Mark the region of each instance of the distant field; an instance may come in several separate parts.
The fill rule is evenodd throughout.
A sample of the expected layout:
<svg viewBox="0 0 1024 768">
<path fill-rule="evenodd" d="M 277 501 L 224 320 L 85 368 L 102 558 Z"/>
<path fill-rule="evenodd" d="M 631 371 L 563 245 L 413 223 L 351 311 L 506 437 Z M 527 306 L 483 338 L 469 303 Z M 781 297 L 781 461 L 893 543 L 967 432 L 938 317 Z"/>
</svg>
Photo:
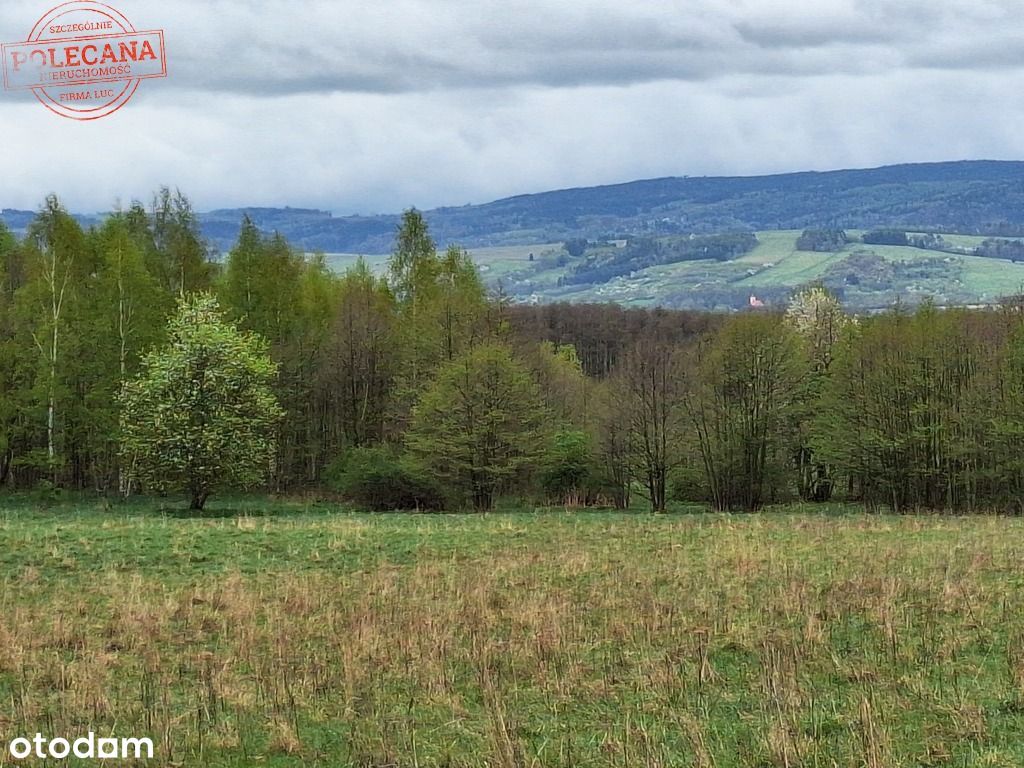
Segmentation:
<svg viewBox="0 0 1024 768">
<path fill-rule="evenodd" d="M 1016 768 L 1024 762 L 1024 522 L 1018 519 L 867 516 L 838 506 L 748 515 L 527 512 L 463 516 L 365 515 L 300 504 L 219 503 L 201 520 L 145 506 L 115 507 L 5 505 L 0 512 L 0 715 L 5 733 L 152 735 L 159 765 L 250 766 L 590 767 L 921 766 Z"/>
<path fill-rule="evenodd" d="M 522 246 L 510 246 L 470 249 L 471 255 L 480 268 L 483 276 L 486 280 L 498 279 L 514 272 L 525 270 L 531 268 L 530 253 L 538 260 L 545 253 L 562 250 L 562 243 Z M 334 270 L 341 272 L 355 264 L 358 258 L 363 257 L 374 271 L 382 275 L 385 270 L 390 256 L 385 254 L 362 255 L 358 254 L 334 253 L 325 255 L 328 263 Z"/>
<path fill-rule="evenodd" d="M 324 255 L 327 263 L 335 272 L 341 273 L 355 265 L 360 257 L 364 259 L 375 274 L 382 275 L 386 272 L 388 259 L 388 255 L 372 254 L 329 253 Z"/>
<path fill-rule="evenodd" d="M 885 307 L 898 298 L 913 303 L 928 295 L 943 303 L 991 303 L 1024 287 L 1024 264 L 959 254 L 949 254 L 916 248 L 852 243 L 838 253 L 814 253 L 795 250 L 800 230 L 757 232 L 759 244 L 752 252 L 729 262 L 691 261 L 650 267 L 603 284 L 559 286 L 558 281 L 572 265 L 560 267 L 543 256 L 563 253 L 561 244 L 488 248 L 471 250 L 485 280 L 523 298 L 536 297 L 543 301 L 615 302 L 628 306 L 681 305 L 701 307 L 702 296 L 710 290 L 737 290 L 755 295 L 761 290 L 794 289 L 825 278 L 829 270 L 854 254 L 873 254 L 908 266 L 923 276 L 903 278 L 888 291 L 874 292 L 852 287 L 846 300 L 853 309 Z M 986 238 L 978 236 L 943 235 L 947 242 L 957 248 L 973 249 Z M 328 261 L 334 269 L 341 271 L 355 263 L 358 254 L 328 254 Z M 364 256 L 375 271 L 383 274 L 388 256 Z"/>
</svg>

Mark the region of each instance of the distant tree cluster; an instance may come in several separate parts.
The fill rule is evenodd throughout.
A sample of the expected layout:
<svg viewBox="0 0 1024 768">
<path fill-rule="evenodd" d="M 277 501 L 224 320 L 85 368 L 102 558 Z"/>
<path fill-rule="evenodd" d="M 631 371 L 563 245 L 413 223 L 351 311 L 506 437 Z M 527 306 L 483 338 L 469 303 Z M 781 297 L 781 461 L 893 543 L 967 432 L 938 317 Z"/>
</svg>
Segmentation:
<svg viewBox="0 0 1024 768">
<path fill-rule="evenodd" d="M 759 242 L 753 233 L 709 235 L 659 239 L 639 237 L 630 239 L 624 248 L 610 247 L 590 250 L 584 261 L 573 267 L 561 281 L 563 285 L 598 284 L 652 266 L 682 262 L 703 260 L 726 261 L 742 256 L 755 248 Z"/>
<path fill-rule="evenodd" d="M 904 246 L 910 245 L 910 243 L 906 232 L 902 230 L 890 229 L 873 230 L 862 235 L 862 241 L 866 244 Z"/>
<path fill-rule="evenodd" d="M 926 250 L 932 250 L 948 252 L 954 252 L 955 250 L 945 239 L 941 234 L 929 233 L 908 235 L 908 244 L 913 247 Z"/>
<path fill-rule="evenodd" d="M 974 254 L 981 257 L 1010 260 L 1015 262 L 1024 261 L 1024 241 L 989 238 L 976 248 Z"/>
<path fill-rule="evenodd" d="M 800 251 L 823 252 L 836 252 L 841 250 L 850 242 L 846 232 L 841 229 L 806 229 L 796 241 L 796 250 Z"/>
<path fill-rule="evenodd" d="M 571 257 L 578 258 L 584 255 L 588 247 L 588 240 L 584 238 L 576 238 L 565 241 L 563 248 Z"/>
</svg>

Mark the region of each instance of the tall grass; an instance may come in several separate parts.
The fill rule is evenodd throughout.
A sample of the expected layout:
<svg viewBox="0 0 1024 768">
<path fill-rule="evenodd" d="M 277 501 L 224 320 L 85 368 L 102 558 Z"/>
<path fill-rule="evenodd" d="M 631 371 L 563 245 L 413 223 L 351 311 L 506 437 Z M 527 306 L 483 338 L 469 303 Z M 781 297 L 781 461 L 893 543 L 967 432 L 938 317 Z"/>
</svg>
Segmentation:
<svg viewBox="0 0 1024 768">
<path fill-rule="evenodd" d="M 1016 520 L 801 515 L 647 517 L 598 513 L 435 517 L 306 514 L 190 520 L 137 512 L 56 509 L 0 514 L 0 736 L 97 733 L 154 737 L 159 765 L 488 766 L 695 766 L 721 768 L 748 766 L 1018 766 L 1024 764 L 1024 524 Z"/>
</svg>

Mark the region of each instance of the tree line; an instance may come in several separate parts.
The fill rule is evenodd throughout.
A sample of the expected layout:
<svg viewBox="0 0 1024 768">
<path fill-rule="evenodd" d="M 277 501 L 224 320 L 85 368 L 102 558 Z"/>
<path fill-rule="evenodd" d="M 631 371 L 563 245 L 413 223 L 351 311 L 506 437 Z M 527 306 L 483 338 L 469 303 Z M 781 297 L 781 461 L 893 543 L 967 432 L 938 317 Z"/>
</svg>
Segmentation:
<svg viewBox="0 0 1024 768">
<path fill-rule="evenodd" d="M 376 275 L 362 260 L 341 275 L 244 219 L 236 244 L 222 261 L 208 251 L 187 198 L 163 189 L 148 208 L 136 203 L 85 232 L 54 197 L 46 201 L 21 241 L 0 227 L 0 483 L 7 488 L 69 488 L 121 494 L 187 492 L 198 509 L 221 487 L 254 487 L 277 492 L 329 492 L 367 509 L 490 509 L 502 495 L 544 504 L 632 506 L 639 498 L 656 512 L 676 501 L 702 502 L 721 510 L 754 510 L 776 501 L 848 499 L 901 512 L 918 509 L 1019 511 L 1024 479 L 1024 325 L 1018 304 L 991 311 L 940 311 L 930 306 L 858 319 L 845 314 L 837 298 L 818 286 L 796 294 L 785 311 L 718 315 L 599 306 L 516 307 L 487 291 L 468 253 L 455 245 L 439 251 L 421 215 L 413 209 L 403 215 L 386 275 Z"/>
</svg>

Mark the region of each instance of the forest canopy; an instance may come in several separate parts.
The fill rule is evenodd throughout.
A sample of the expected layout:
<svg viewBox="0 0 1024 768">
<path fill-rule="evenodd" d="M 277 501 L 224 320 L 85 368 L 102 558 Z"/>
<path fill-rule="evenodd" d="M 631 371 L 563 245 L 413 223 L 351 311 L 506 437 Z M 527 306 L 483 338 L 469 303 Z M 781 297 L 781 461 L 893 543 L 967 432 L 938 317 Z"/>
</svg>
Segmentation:
<svg viewBox="0 0 1024 768">
<path fill-rule="evenodd" d="M 90 490 L 108 494 L 188 494 L 196 507 L 212 492 L 235 487 L 329 494 L 370 509 L 491 509 L 503 495 L 543 504 L 628 506 L 639 499 L 659 513 L 681 500 L 725 510 L 749 510 L 795 498 L 821 502 L 839 496 L 893 509 L 1020 510 L 1024 421 L 1024 315 L 1016 302 L 985 311 L 918 309 L 857 318 L 846 315 L 836 297 L 819 286 L 797 292 L 785 310 L 722 315 L 590 305 L 515 306 L 486 289 L 470 256 L 458 245 L 439 250 L 421 213 L 410 209 L 400 221 L 386 275 L 360 261 L 341 274 L 245 219 L 225 260 L 213 258 L 186 197 L 163 190 L 148 207 L 137 203 L 85 231 L 54 197 L 45 202 L 21 240 L 0 226 L 0 481 L 6 489 Z M 676 254 L 636 245 L 602 247 L 583 264 L 617 269 L 637 258 L 729 257 L 757 241 L 740 235 L 692 239 Z M 184 436 L 216 449 L 202 458 L 191 449 L 175 454 Z M 822 230 L 809 245 L 831 247 L 846 235 Z"/>
</svg>

